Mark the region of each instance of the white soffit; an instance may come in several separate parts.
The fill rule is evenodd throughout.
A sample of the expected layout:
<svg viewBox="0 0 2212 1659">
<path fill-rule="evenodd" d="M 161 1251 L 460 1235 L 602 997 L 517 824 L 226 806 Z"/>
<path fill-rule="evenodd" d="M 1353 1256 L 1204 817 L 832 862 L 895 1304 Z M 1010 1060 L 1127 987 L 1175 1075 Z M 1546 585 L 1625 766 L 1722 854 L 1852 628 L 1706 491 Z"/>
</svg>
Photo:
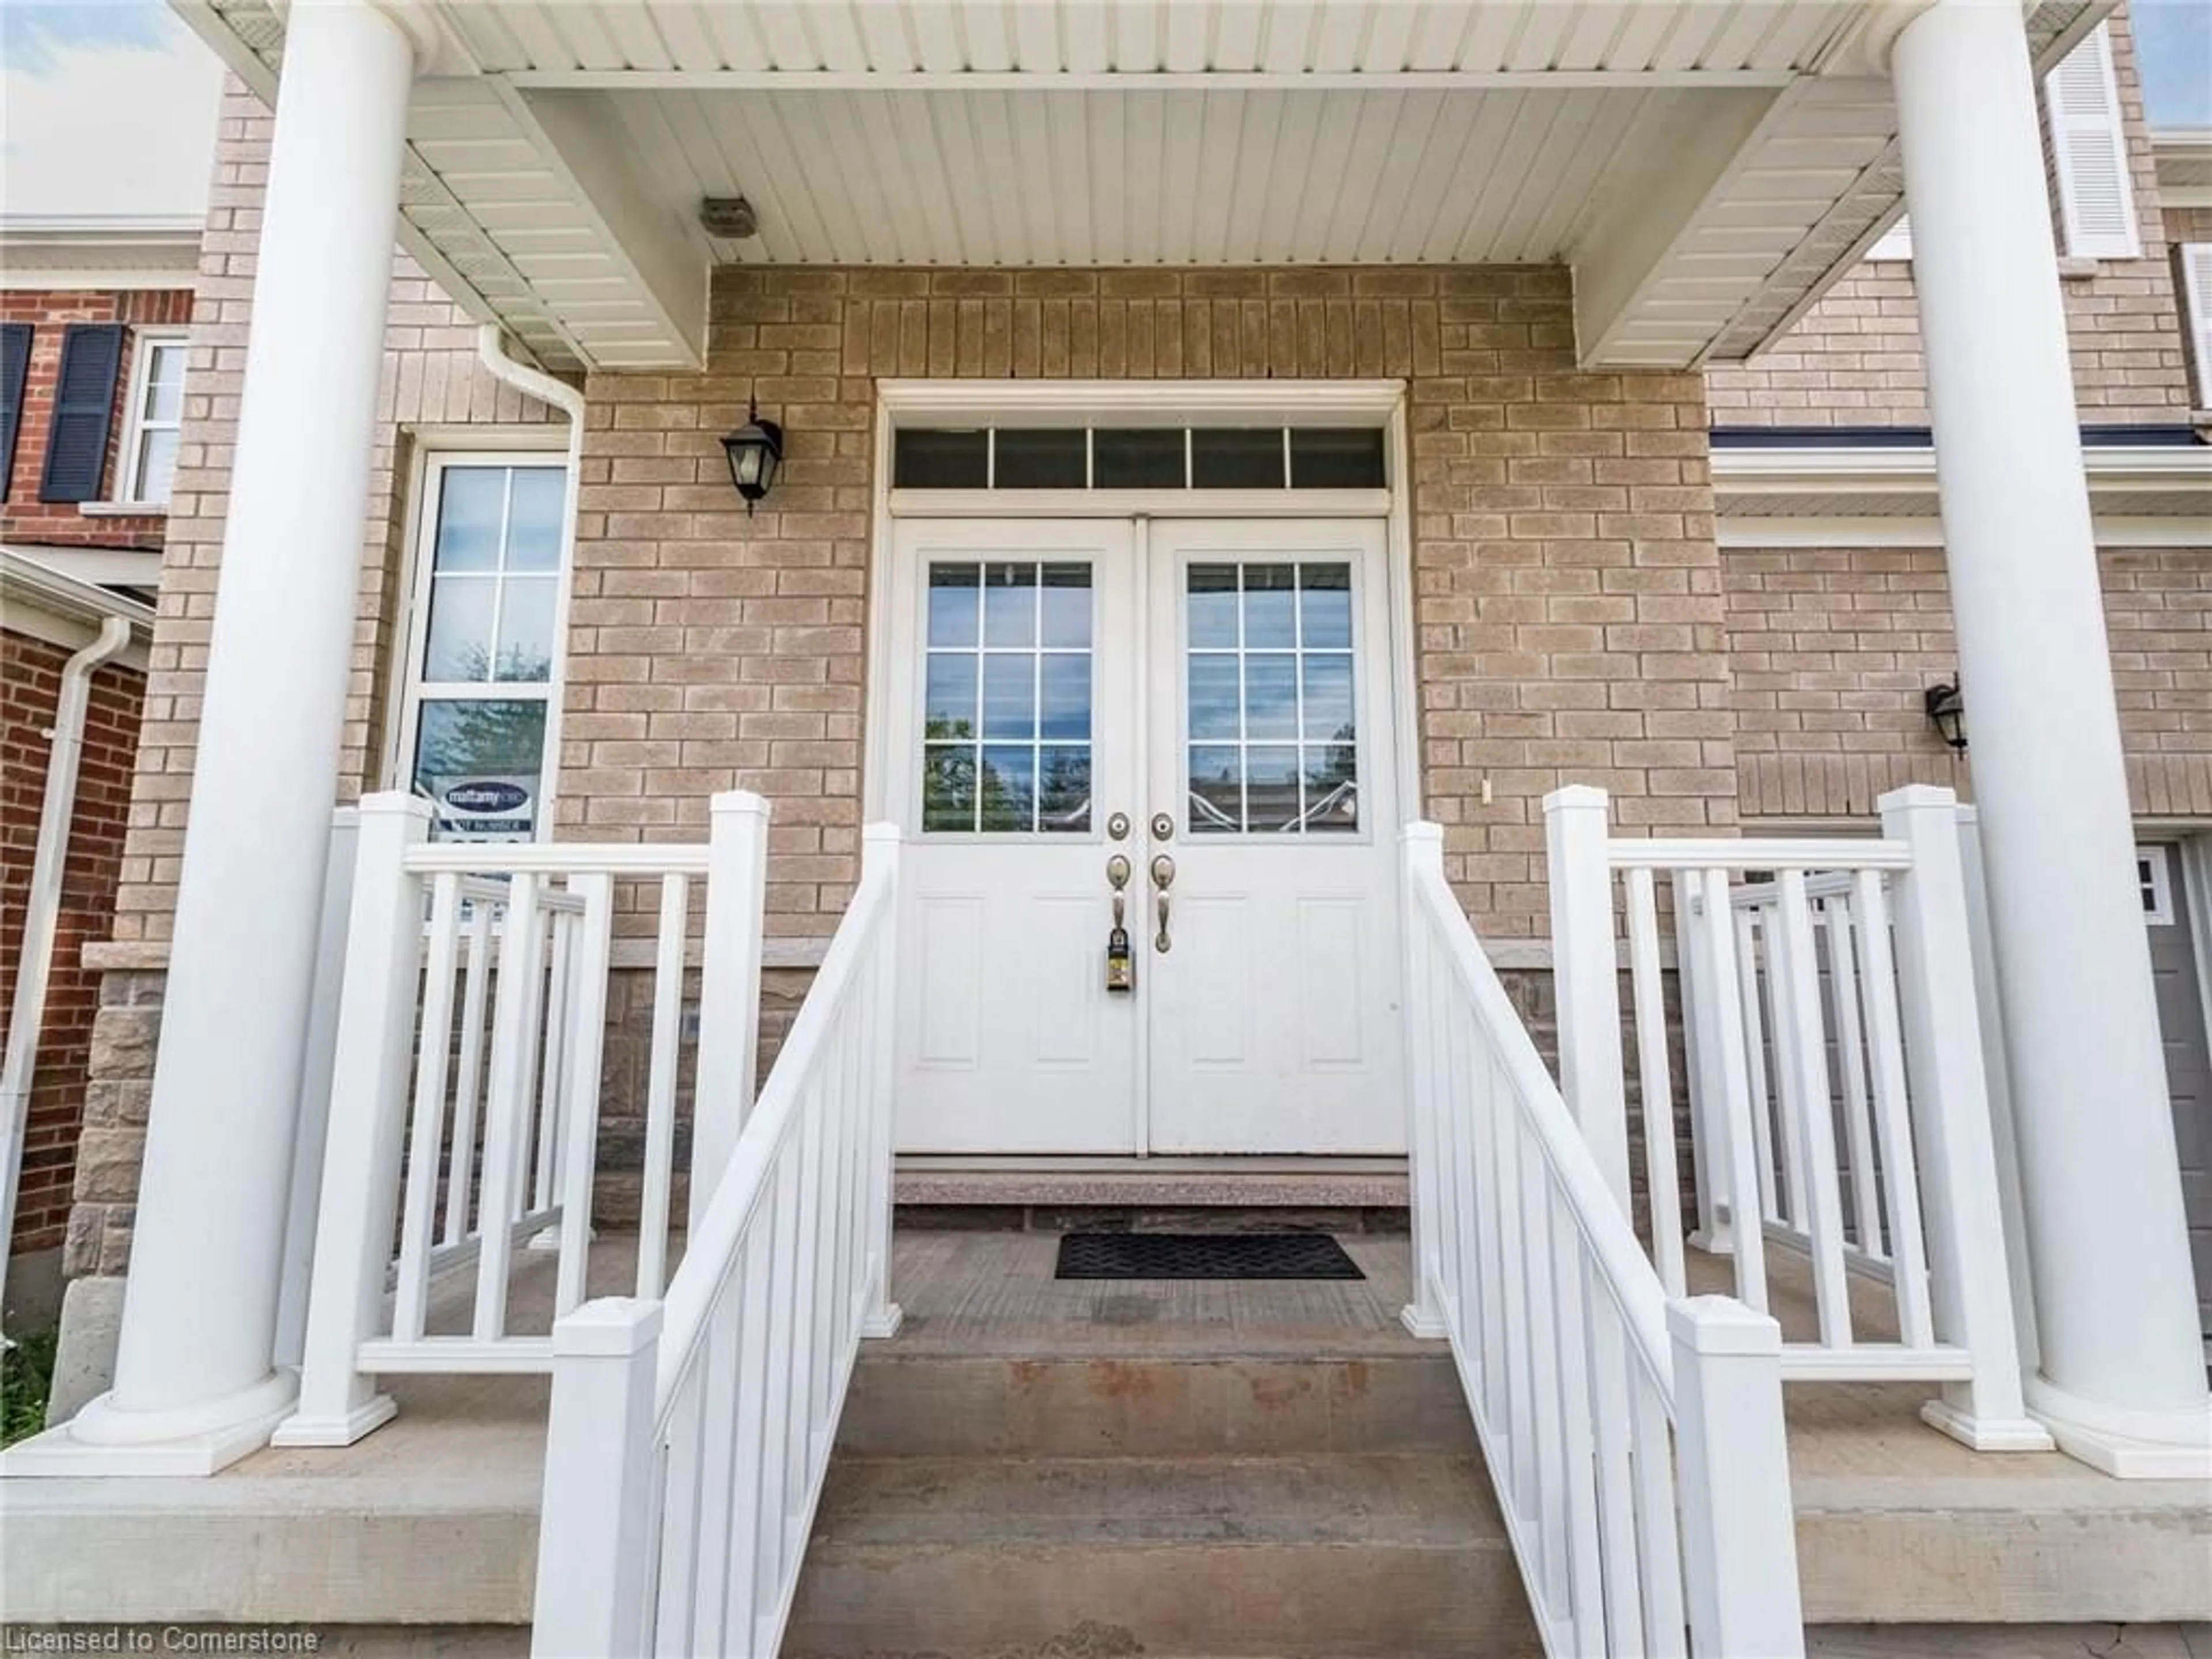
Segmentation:
<svg viewBox="0 0 2212 1659">
<path fill-rule="evenodd" d="M 550 368 L 688 368 L 703 359 L 708 273 L 715 263 L 1074 265 L 1566 261 L 1576 267 L 1582 355 L 1594 367 L 1686 368 L 1748 356 L 1790 325 L 1896 215 L 1901 191 L 1888 83 L 1811 76 L 1872 0 L 447 0 L 432 5 L 447 46 L 416 91 L 401 204 L 402 244 L 474 316 L 500 322 Z M 273 96 L 283 25 L 270 0 L 171 0 L 264 98 Z M 700 196 L 742 193 L 760 210 L 763 235 L 744 245 L 708 242 L 695 218 Z M 2110 8 L 2111 0 L 2047 0 L 2029 21 L 2038 55 L 2048 59 Z"/>
</svg>

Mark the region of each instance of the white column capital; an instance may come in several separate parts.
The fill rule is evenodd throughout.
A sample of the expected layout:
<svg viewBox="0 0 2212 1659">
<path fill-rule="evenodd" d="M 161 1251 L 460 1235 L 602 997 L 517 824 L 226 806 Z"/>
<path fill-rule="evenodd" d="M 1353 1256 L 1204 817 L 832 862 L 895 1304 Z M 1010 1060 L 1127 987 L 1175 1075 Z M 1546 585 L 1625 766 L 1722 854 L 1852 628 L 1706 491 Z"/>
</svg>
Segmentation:
<svg viewBox="0 0 2212 1659">
<path fill-rule="evenodd" d="M 348 9 L 376 14 L 396 27 L 409 42 L 416 75 L 428 72 L 445 49 L 445 40 L 424 0 L 276 0 L 276 7 L 288 29 L 307 11 Z"/>
<path fill-rule="evenodd" d="M 2036 0 L 1868 0 L 1857 20 L 1837 40 L 1820 64 L 1819 73 L 1827 76 L 1887 78 L 1892 72 L 1893 56 L 1899 38 L 1914 22 L 1932 12 L 1948 8 L 1964 7 L 2014 12 L 2025 21 L 2036 8 Z"/>
</svg>

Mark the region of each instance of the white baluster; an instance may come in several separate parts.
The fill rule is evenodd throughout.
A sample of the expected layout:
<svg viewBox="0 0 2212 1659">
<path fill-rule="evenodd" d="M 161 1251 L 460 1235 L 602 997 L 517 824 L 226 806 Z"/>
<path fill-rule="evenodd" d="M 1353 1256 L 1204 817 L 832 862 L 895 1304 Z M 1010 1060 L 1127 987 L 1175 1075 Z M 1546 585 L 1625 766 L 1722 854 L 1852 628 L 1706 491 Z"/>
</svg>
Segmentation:
<svg viewBox="0 0 2212 1659">
<path fill-rule="evenodd" d="M 1632 994 L 1644 1129 L 1646 1175 L 1654 1260 L 1669 1296 L 1680 1296 L 1685 1289 L 1680 1203 L 1668 1034 L 1658 943 L 1655 878 L 1650 868 L 1630 870 L 1626 878 Z"/>
<path fill-rule="evenodd" d="M 1908 1348 L 1932 1347 L 1936 1339 L 1929 1296 L 1917 1158 L 1914 1152 L 1889 914 L 1880 872 L 1860 871 L 1855 878 L 1854 905 L 1869 1046 L 1875 1133 L 1887 1208 L 1887 1229 L 1891 1246 L 1892 1279 L 1902 1338 Z"/>
<path fill-rule="evenodd" d="M 514 1221 L 521 1213 L 530 1127 L 531 1086 L 542 976 L 544 936 L 538 902 L 541 878 L 525 871 L 512 877 L 506 907 L 493 1021 L 490 1074 L 486 1096 L 486 1127 L 483 1190 L 478 1209 L 479 1250 L 472 1334 L 480 1341 L 495 1341 L 504 1336 Z"/>
<path fill-rule="evenodd" d="M 1801 1224 L 1808 1232 L 1821 1343 L 1830 1348 L 1848 1347 L 1853 1340 L 1841 1207 L 1816 956 L 1803 872 L 1787 869 L 1780 873 L 1778 960 L 1784 968 L 1778 984 L 1778 1020 L 1793 1033 L 1788 1048 L 1792 1075 L 1784 1087 L 1785 1109 L 1796 1124 L 1796 1160 L 1802 1174 Z"/>
<path fill-rule="evenodd" d="M 445 1106 L 451 1048 L 459 930 L 459 877 L 448 872 L 434 879 L 413 1103 L 414 1120 L 405 1172 L 392 1333 L 396 1339 L 419 1340 L 424 1332 L 430 1279 L 430 1255 L 444 1139 Z"/>
<path fill-rule="evenodd" d="M 492 957 L 493 905 L 479 898 L 470 902 L 459 1066 L 454 1107 L 452 1180 L 447 1196 L 443 1241 L 449 1245 L 460 1243 L 468 1233 L 477 1173 L 477 1107 L 483 1084 L 484 1049 L 488 1022 Z"/>
<path fill-rule="evenodd" d="M 871 1036 L 876 1060 L 872 1079 L 874 1140 L 871 1153 L 873 1197 L 869 1206 L 872 1290 L 862 1334 L 876 1340 L 896 1335 L 903 1312 L 891 1297 L 891 1285 L 896 1142 L 895 1118 L 896 1002 L 902 994 L 897 971 L 901 892 L 900 835 L 895 824 L 868 825 L 863 833 L 863 874 L 872 868 L 883 871 L 885 881 L 872 954 L 884 984 Z"/>
<path fill-rule="evenodd" d="M 1698 872 L 1678 869 L 1671 872 L 1680 998 L 1684 1026 L 1688 1090 L 1692 1111 L 1691 1156 L 1699 1222 L 1689 1242 L 1695 1248 L 1711 1254 L 1727 1254 L 1732 1248 L 1728 1216 L 1727 1103 L 1714 1027 L 1713 1000 L 1726 992 L 1713 978 L 1697 915 L 1704 902 L 1702 881 Z"/>
<path fill-rule="evenodd" d="M 1878 1166 L 1874 1149 L 1861 1007 L 1861 992 L 1850 897 L 1839 894 L 1825 901 L 1829 946 L 1831 999 L 1842 1073 L 1842 1103 L 1850 1162 L 1852 1220 L 1860 1250 L 1871 1260 L 1882 1260 L 1887 1254 L 1881 1230 Z"/>
<path fill-rule="evenodd" d="M 1735 1196 L 1730 1218 L 1736 1293 L 1755 1310 L 1765 1311 L 1768 1299 L 1762 1212 L 1755 1207 L 1762 1193 L 1760 1139 L 1756 1133 L 1765 1095 L 1753 1096 L 1749 1068 L 1753 1057 L 1753 1036 L 1744 1024 L 1746 1006 L 1755 1008 L 1755 992 L 1747 998 L 1736 993 L 1756 966 L 1737 961 L 1738 928 L 1726 871 L 1703 872 L 1704 901 L 1698 921 L 1704 941 L 1703 961 L 1710 967 L 1715 994 L 1710 1000 L 1722 1091 L 1729 1191 Z"/>
<path fill-rule="evenodd" d="M 586 1295 L 599 1120 L 599 1105 L 613 912 L 613 882 L 605 873 L 569 877 L 568 891 L 583 898 L 585 911 L 574 922 L 568 966 L 567 1031 L 556 1030 L 550 1040 L 563 1047 L 568 1056 L 562 1071 L 562 1120 L 564 1139 L 556 1159 L 561 1179 L 556 1299 L 556 1316 L 579 1306 Z"/>
<path fill-rule="evenodd" d="M 685 945 L 688 923 L 689 882 L 682 874 L 669 874 L 662 878 L 656 945 L 647 1080 L 636 1293 L 643 1297 L 659 1297 L 665 1288 Z"/>
</svg>

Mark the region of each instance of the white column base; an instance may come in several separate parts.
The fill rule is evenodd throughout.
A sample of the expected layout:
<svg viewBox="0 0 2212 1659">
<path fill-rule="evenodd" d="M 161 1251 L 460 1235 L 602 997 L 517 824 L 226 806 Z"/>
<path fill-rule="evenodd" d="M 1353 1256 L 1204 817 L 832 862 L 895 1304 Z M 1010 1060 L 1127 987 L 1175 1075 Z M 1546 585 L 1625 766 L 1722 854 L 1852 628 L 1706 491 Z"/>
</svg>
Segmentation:
<svg viewBox="0 0 2212 1659">
<path fill-rule="evenodd" d="M 2117 1479 L 2212 1481 L 2212 1408 L 2172 1413 L 2121 1412 L 2075 1398 L 2037 1377 L 2027 1380 L 2026 1391 L 2030 1412 L 2049 1429 L 2059 1451 Z"/>
<path fill-rule="evenodd" d="M 297 1376 L 286 1370 L 240 1393 L 183 1413 L 123 1412 L 115 1407 L 112 1393 L 97 1396 L 70 1422 L 58 1425 L 0 1453 L 0 1476 L 14 1478 L 205 1477 L 270 1444 L 276 1426 L 291 1414 L 297 1391 Z"/>
<path fill-rule="evenodd" d="M 397 1413 L 396 1402 L 388 1395 L 377 1395 L 343 1414 L 335 1416 L 295 1413 L 287 1417 L 275 1430 L 270 1443 L 281 1447 L 337 1448 L 351 1445 L 393 1419 Z"/>
<path fill-rule="evenodd" d="M 1923 1403 L 1919 1414 L 1923 1423 L 1973 1450 L 1984 1452 L 2048 1452 L 2057 1449 L 2052 1435 L 2032 1418 L 2007 1419 L 1977 1419 L 1968 1411 L 1941 1399 Z"/>
<path fill-rule="evenodd" d="M 1422 1340 L 1443 1340 L 1449 1337 L 1449 1328 L 1439 1315 L 1424 1309 L 1417 1304 L 1408 1303 L 1401 1310 L 1400 1322 L 1411 1335 Z"/>
<path fill-rule="evenodd" d="M 887 1340 L 896 1335 L 903 1322 L 902 1307 L 896 1304 L 890 1304 L 882 1309 L 870 1311 L 864 1315 L 861 1325 L 861 1334 L 864 1338 L 873 1340 Z"/>
</svg>

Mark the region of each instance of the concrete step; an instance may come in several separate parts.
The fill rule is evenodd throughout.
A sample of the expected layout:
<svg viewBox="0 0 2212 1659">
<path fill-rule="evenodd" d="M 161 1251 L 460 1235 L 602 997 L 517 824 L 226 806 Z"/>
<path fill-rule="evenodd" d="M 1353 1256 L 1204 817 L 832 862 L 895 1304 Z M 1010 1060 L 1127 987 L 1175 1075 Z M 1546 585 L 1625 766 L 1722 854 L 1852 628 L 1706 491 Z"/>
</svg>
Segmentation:
<svg viewBox="0 0 2212 1659">
<path fill-rule="evenodd" d="M 889 1346 L 865 1351 L 855 1370 L 840 1428 L 840 1453 L 856 1456 L 1099 1457 L 1242 1454 L 1466 1453 L 1476 1443 L 1449 1355 L 1437 1350 L 1304 1359 L 1260 1354 L 1043 1358 L 916 1353 Z"/>
<path fill-rule="evenodd" d="M 1424 1455 L 1032 1458 L 842 1457 L 832 1466 L 784 1649 L 790 1659 L 944 1658 L 1105 1659 L 1121 1655 L 1423 1659 L 1425 1656 L 1527 1655 L 1538 1648 L 1516 1567 L 1479 1458 Z"/>
</svg>

